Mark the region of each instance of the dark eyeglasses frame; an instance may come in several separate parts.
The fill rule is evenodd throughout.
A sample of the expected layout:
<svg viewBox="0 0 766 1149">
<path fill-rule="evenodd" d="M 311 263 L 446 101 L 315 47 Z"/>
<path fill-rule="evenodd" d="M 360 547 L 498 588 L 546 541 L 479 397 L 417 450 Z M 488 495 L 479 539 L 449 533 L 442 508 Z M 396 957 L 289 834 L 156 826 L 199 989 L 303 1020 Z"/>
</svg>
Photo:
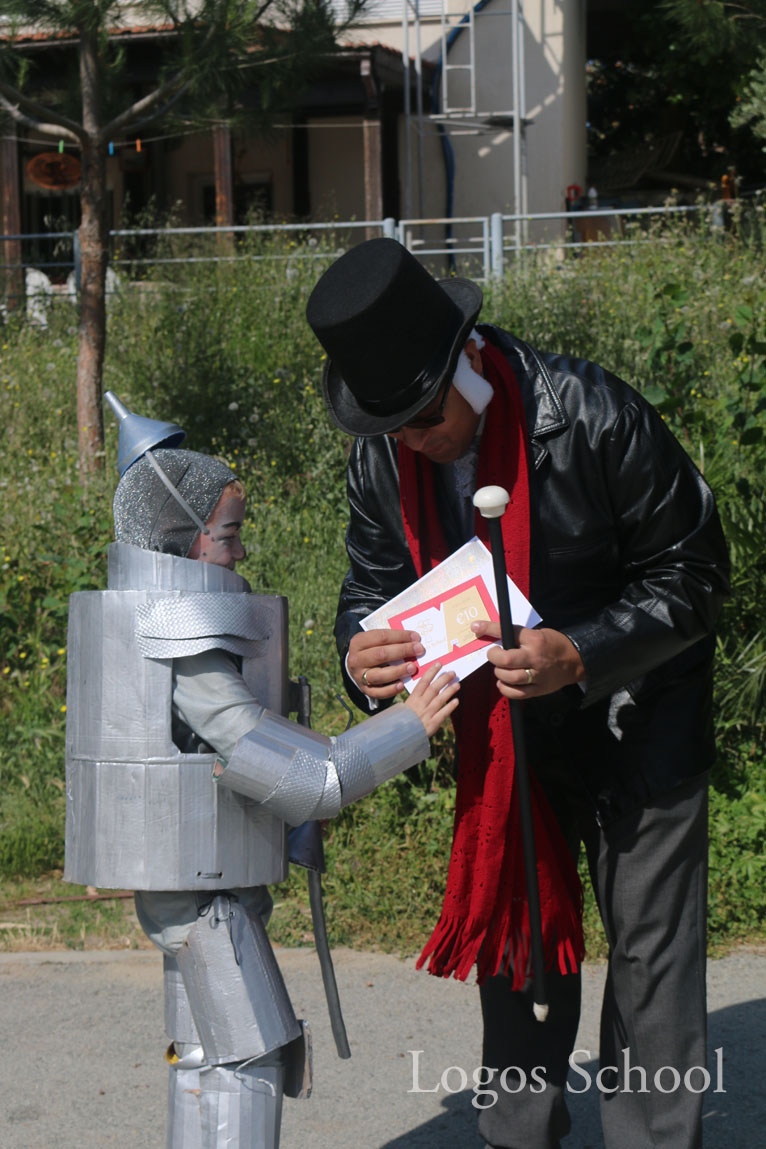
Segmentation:
<svg viewBox="0 0 766 1149">
<path fill-rule="evenodd" d="M 445 417 L 443 413 L 448 394 L 453 380 L 449 378 L 446 383 L 441 401 L 437 409 L 430 414 L 415 416 L 405 424 L 391 430 L 388 434 L 395 434 L 400 432 L 406 428 L 415 430 L 424 429 L 428 429 L 439 425 L 445 421 Z"/>
</svg>

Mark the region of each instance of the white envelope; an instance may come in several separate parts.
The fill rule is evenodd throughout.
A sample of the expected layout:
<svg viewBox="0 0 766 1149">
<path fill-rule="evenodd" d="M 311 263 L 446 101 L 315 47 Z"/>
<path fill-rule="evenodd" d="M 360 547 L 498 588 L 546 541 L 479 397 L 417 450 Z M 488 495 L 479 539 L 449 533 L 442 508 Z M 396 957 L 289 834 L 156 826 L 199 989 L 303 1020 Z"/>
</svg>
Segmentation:
<svg viewBox="0 0 766 1149">
<path fill-rule="evenodd" d="M 413 690 L 421 674 L 436 660 L 455 672 L 459 679 L 463 679 L 486 662 L 486 649 L 493 640 L 477 639 L 470 630 L 471 622 L 481 619 L 498 619 L 498 608 L 491 554 L 482 541 L 474 537 L 442 563 L 362 621 L 362 629 L 400 629 L 418 631 L 426 653 L 419 660 L 419 673 L 413 678 L 403 678 L 407 691 Z M 517 625 L 533 627 L 541 621 L 541 617 L 509 576 L 508 585 L 512 620 Z"/>
</svg>

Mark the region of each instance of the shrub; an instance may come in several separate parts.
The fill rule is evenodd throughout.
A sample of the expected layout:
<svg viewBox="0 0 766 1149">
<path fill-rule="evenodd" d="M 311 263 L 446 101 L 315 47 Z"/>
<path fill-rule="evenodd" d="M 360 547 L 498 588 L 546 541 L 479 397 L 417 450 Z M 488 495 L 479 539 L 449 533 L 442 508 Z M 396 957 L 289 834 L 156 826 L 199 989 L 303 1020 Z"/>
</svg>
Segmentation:
<svg viewBox="0 0 766 1149">
<path fill-rule="evenodd" d="M 714 233 L 682 221 L 653 228 L 649 242 L 598 248 L 554 266 L 547 255 L 526 255 L 511 268 L 505 282 L 487 288 L 484 314 L 537 345 L 599 360 L 639 388 L 657 407 L 715 489 L 733 557 L 733 596 L 725 608 L 719 634 L 717 726 L 722 749 L 712 799 L 711 930 L 719 938 L 756 930 L 763 914 L 764 780 L 763 747 L 766 664 L 766 511 L 762 477 L 766 466 L 766 284 L 763 280 L 758 208 L 747 232 Z M 338 734 L 348 719 L 335 694 L 342 689 L 332 635 L 338 587 L 346 565 L 342 543 L 347 517 L 343 476 L 349 441 L 330 426 L 321 397 L 322 354 L 303 318 L 306 294 L 332 254 L 319 246 L 259 239 L 246 241 L 236 262 L 161 266 L 152 277 L 125 287 L 110 312 L 105 384 L 140 414 L 177 421 L 188 430 L 188 447 L 218 453 L 234 466 L 250 491 L 244 572 L 255 589 L 286 594 L 290 599 L 292 673 L 306 673 L 314 687 L 314 726 Z M 107 418 L 106 471 L 83 492 L 77 479 L 74 401 L 76 332 L 69 303 L 54 308 L 46 332 L 12 321 L 2 328 L 0 370 L 1 483 L 6 527 L 0 552 L 0 778 L 2 782 L 0 873 L 30 873 L 61 863 L 66 604 L 71 591 L 104 586 L 117 434 Z M 454 793 L 451 737 L 445 734 L 434 759 L 343 814 L 328 831 L 327 844 L 336 937 L 416 948 L 435 920 L 446 874 Z M 300 937 L 306 921 L 299 876 L 284 889 L 274 925 L 286 937 Z"/>
</svg>

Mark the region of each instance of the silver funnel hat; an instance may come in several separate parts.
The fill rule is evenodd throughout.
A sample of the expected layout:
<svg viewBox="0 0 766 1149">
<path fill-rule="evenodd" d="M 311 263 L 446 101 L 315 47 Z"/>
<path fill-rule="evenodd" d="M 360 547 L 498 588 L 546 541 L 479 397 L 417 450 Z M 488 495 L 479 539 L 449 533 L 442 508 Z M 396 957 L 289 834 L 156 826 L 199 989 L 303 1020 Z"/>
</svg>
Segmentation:
<svg viewBox="0 0 766 1149">
<path fill-rule="evenodd" d="M 111 391 L 106 391 L 104 396 L 118 420 L 119 432 L 117 469 L 121 477 L 139 459 L 148 451 L 161 447 L 177 448 L 185 437 L 185 431 L 175 423 L 163 422 L 133 414 Z"/>
<path fill-rule="evenodd" d="M 237 478 L 234 473 L 225 463 L 206 455 L 186 450 L 160 448 L 155 452 L 149 452 L 132 465 L 121 478 L 115 494 L 113 508 L 116 540 L 149 550 L 186 557 L 200 531 L 199 523 L 206 524 L 226 486 Z"/>
<path fill-rule="evenodd" d="M 226 486 L 236 478 L 230 468 L 216 459 L 194 452 L 175 449 L 186 433 L 176 424 L 154 420 L 133 414 L 111 391 L 106 391 L 105 398 L 119 421 L 118 470 L 121 476 L 114 499 L 113 509 L 116 539 L 148 550 L 186 557 L 199 532 L 209 533 L 205 525 Z"/>
</svg>

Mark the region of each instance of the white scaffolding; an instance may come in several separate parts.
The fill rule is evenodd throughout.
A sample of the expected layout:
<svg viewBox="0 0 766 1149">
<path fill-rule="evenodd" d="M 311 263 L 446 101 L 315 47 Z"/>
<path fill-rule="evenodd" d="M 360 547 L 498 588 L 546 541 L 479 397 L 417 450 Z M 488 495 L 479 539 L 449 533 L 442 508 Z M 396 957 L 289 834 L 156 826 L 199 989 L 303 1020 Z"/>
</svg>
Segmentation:
<svg viewBox="0 0 766 1149">
<path fill-rule="evenodd" d="M 524 19 L 520 0 L 511 0 L 511 7 L 497 10 L 486 0 L 474 4 L 468 0 L 466 10 L 455 12 L 449 0 L 431 0 L 402 0 L 402 59 L 404 74 L 405 148 L 404 215 L 413 217 L 412 141 L 414 136 L 416 158 L 417 214 L 423 218 L 423 140 L 426 121 L 441 123 L 450 134 L 477 134 L 493 128 L 511 130 L 513 138 L 513 207 L 515 216 L 528 213 L 526 146 L 526 128 L 527 124 L 524 37 Z M 483 107 L 477 96 L 477 74 L 481 74 L 483 65 L 477 45 L 476 24 L 500 18 L 510 22 L 510 57 L 508 64 L 512 78 L 512 108 Z M 423 68 L 421 18 L 440 12 L 441 23 L 440 88 L 440 110 L 425 116 L 423 104 Z M 449 50 L 459 35 L 468 48 L 466 62 L 450 63 Z M 411 73 L 414 69 L 416 104 L 413 112 L 411 93 Z M 495 84 L 482 85 L 492 91 Z"/>
</svg>

